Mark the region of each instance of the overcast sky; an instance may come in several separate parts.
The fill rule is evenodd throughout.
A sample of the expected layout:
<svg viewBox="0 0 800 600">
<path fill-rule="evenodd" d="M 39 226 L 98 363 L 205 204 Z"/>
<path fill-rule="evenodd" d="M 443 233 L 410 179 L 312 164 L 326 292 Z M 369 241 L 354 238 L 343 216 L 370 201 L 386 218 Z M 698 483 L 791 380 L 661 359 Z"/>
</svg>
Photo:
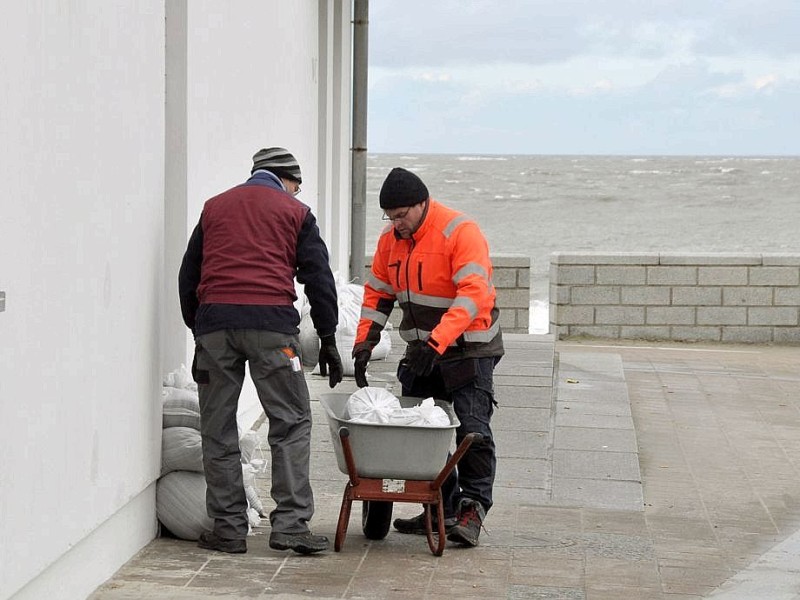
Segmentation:
<svg viewBox="0 0 800 600">
<path fill-rule="evenodd" d="M 515 154 L 756 155 L 800 155 L 800 0 L 372 0 L 369 4 L 369 54 L 368 147 L 370 152 Z"/>
</svg>

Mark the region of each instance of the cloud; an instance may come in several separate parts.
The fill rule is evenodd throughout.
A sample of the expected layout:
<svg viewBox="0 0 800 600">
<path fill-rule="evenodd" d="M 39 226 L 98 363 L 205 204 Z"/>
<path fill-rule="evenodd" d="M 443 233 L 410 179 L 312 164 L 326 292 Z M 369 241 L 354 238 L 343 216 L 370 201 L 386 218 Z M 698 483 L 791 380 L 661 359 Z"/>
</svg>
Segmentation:
<svg viewBox="0 0 800 600">
<path fill-rule="evenodd" d="M 683 98 L 690 101 L 699 94 L 704 92 L 713 87 L 738 83 L 742 80 L 742 72 L 723 72 L 712 70 L 705 61 L 694 61 L 689 63 L 670 65 L 657 74 L 652 80 L 641 88 L 644 92 L 662 99 L 674 101 Z"/>
<path fill-rule="evenodd" d="M 795 31 L 800 19 L 800 3 L 796 0 L 726 0 L 725 4 L 686 0 L 610 0 L 605 2 L 524 0 L 468 1 L 373 0 L 370 5 L 370 146 L 373 151 L 513 153 L 719 154 L 800 153 L 800 128 L 794 115 L 800 102 L 800 38 Z"/>
<path fill-rule="evenodd" d="M 385 67 L 463 64 L 519 63 L 541 65 L 586 55 L 655 58 L 670 56 L 678 52 L 688 52 L 695 56 L 734 56 L 755 52 L 774 57 L 799 56 L 800 36 L 797 31 L 800 20 L 800 3 L 795 0 L 767 0 L 763 2 L 748 0 L 727 0 L 723 3 L 688 0 L 610 0 L 603 2 L 592 0 L 498 0 L 494 1 L 420 0 L 373 0 L 370 5 L 370 38 L 378 41 L 370 46 L 372 64 Z"/>
<path fill-rule="evenodd" d="M 415 77 L 423 81 L 436 82 L 448 82 L 452 80 L 452 76 L 446 73 L 424 72 Z"/>
<path fill-rule="evenodd" d="M 784 84 L 783 80 L 775 74 L 768 74 L 757 78 L 744 80 L 718 86 L 709 91 L 720 98 L 733 98 L 758 94 L 769 95 L 775 93 L 780 93 Z"/>
<path fill-rule="evenodd" d="M 673 66 L 642 85 L 616 87 L 603 80 L 588 88 L 531 86 L 527 89 L 485 86 L 478 89 L 452 80 L 445 83 L 397 78 L 370 92 L 369 148 L 376 152 L 394 152 L 532 154 L 798 154 L 800 146 L 795 114 L 800 101 L 800 81 L 784 81 L 776 78 L 750 79 L 737 72 L 713 73 L 705 63 Z"/>
<path fill-rule="evenodd" d="M 752 53 L 773 57 L 800 56 L 800 36 L 797 31 L 800 26 L 800 4 L 795 0 L 770 0 L 759 2 L 753 2 L 749 0 L 734 0 L 726 2 L 715 14 L 709 16 L 703 23 L 703 35 L 696 38 L 692 48 L 697 54 L 710 57 L 729 55 L 733 56 Z"/>
<path fill-rule="evenodd" d="M 776 83 L 778 82 L 778 76 L 774 74 L 769 74 L 762 77 L 757 78 L 753 83 L 754 88 L 760 91 L 763 90 L 768 90 L 774 88 Z"/>
</svg>

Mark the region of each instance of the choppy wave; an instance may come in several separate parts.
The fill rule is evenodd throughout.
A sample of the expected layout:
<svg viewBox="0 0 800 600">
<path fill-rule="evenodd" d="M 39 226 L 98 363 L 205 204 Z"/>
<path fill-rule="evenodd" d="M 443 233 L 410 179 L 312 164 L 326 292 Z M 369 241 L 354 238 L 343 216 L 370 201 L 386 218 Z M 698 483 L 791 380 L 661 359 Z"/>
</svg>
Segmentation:
<svg viewBox="0 0 800 600">
<path fill-rule="evenodd" d="M 507 161 L 508 159 L 507 157 L 499 156 L 458 156 L 456 160 L 463 161 Z"/>
<path fill-rule="evenodd" d="M 549 303 L 544 301 L 535 300 L 531 303 L 531 307 L 529 315 L 529 329 L 531 333 L 538 334 L 545 334 L 549 332 Z"/>
<path fill-rule="evenodd" d="M 800 157 L 753 158 L 749 157 L 665 157 L 442 155 L 370 155 L 367 188 L 367 254 L 372 252 L 382 227 L 377 199 L 384 175 L 395 165 L 417 172 L 418 164 L 424 163 L 425 171 L 418 171 L 434 197 L 474 218 L 486 235 L 494 254 L 521 254 L 531 257 L 531 299 L 546 301 L 549 291 L 549 263 L 552 252 L 765 252 L 800 253 L 800 240 L 795 229 L 800 217 L 797 191 L 800 187 Z"/>
</svg>

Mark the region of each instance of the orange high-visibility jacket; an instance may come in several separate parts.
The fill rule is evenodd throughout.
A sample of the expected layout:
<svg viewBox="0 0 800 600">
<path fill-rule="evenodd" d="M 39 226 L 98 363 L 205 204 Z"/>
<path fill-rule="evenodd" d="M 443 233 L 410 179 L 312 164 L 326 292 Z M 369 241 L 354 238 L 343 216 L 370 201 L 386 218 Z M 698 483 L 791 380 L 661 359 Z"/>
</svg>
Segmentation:
<svg viewBox="0 0 800 600">
<path fill-rule="evenodd" d="M 354 348 L 373 348 L 380 340 L 380 333 L 386 324 L 396 300 L 403 312 L 398 334 L 411 345 L 429 338 L 429 342 L 443 358 L 500 356 L 504 353 L 499 322 L 499 311 L 495 304 L 496 292 L 492 282 L 492 266 L 487 242 L 477 224 L 462 214 L 431 199 L 422 223 L 411 239 L 400 239 L 391 224 L 381 233 L 374 256 L 370 275 L 365 284 L 364 297 Z"/>
</svg>

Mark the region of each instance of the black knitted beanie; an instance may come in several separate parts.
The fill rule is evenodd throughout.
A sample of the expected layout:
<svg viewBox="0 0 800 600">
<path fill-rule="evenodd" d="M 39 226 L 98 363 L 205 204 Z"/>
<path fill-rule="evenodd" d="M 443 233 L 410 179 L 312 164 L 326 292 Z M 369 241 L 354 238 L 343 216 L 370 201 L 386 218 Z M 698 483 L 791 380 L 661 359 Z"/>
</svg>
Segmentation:
<svg viewBox="0 0 800 600">
<path fill-rule="evenodd" d="M 429 195 L 428 189 L 419 177 L 406 169 L 394 167 L 386 178 L 381 188 L 379 197 L 381 209 L 389 209 L 416 205 L 428 199 Z"/>
</svg>

